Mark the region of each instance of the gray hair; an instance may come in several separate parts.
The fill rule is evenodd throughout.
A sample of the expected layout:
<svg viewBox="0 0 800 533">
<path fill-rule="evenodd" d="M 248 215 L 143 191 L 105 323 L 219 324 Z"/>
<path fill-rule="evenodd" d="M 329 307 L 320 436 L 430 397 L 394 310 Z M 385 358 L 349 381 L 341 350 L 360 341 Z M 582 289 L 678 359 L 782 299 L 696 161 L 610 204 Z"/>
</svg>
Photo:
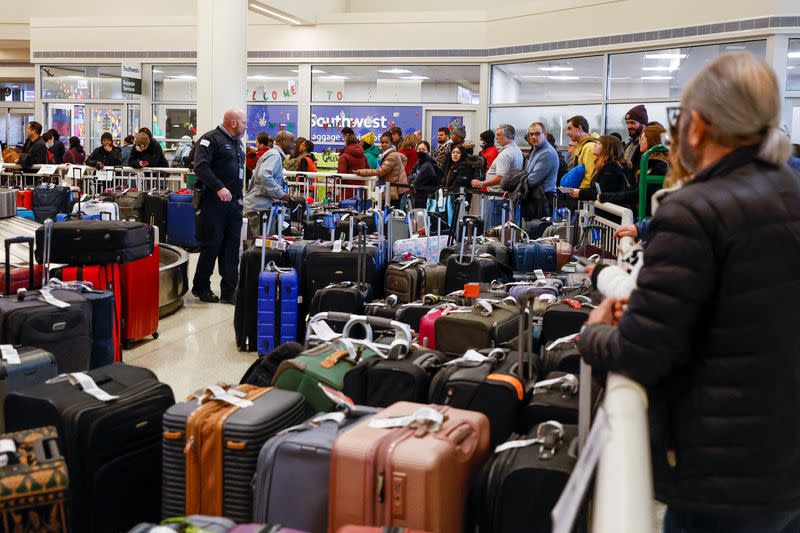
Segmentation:
<svg viewBox="0 0 800 533">
<path fill-rule="evenodd" d="M 496 130 L 501 130 L 504 136 L 511 140 L 515 139 L 515 129 L 513 125 L 507 124 L 502 124 L 497 126 Z"/>
<path fill-rule="evenodd" d="M 711 132 L 712 139 L 721 145 L 734 148 L 760 143 L 759 156 L 766 161 L 776 164 L 784 164 L 791 154 L 791 146 L 785 133 L 778 127 L 781 109 L 781 99 L 776 75 L 768 63 L 749 52 L 726 53 L 710 63 L 692 78 L 683 94 L 681 106 L 688 113 L 694 110 L 712 125 Z"/>
</svg>

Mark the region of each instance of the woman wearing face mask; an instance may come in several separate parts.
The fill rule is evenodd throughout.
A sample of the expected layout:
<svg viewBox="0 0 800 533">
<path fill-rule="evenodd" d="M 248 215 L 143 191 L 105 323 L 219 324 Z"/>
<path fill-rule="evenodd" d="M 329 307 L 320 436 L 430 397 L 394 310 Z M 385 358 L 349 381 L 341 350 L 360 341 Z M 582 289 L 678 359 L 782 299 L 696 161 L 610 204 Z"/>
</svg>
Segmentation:
<svg viewBox="0 0 800 533">
<path fill-rule="evenodd" d="M 499 152 L 495 144 L 495 135 L 493 130 L 487 130 L 480 134 L 480 145 L 481 147 L 480 156 L 484 163 L 483 167 L 485 172 L 492 164 Z"/>
<path fill-rule="evenodd" d="M 438 168 L 434 158 L 430 156 L 430 146 L 427 141 L 423 141 L 417 144 L 416 149 L 417 163 L 415 164 L 409 177 L 410 183 L 415 187 L 414 198 L 414 208 L 425 208 L 427 204 L 427 199 L 431 191 L 427 189 L 435 188 L 439 186 L 441 178 L 441 172 Z"/>
</svg>

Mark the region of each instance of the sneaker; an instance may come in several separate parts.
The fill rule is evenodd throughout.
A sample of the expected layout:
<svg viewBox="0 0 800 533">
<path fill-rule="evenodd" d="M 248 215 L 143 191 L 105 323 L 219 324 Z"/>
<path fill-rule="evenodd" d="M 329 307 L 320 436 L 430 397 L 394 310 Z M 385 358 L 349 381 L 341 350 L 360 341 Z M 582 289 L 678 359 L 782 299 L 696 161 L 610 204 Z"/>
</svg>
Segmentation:
<svg viewBox="0 0 800 533">
<path fill-rule="evenodd" d="M 191 293 L 201 301 L 207 303 L 215 303 L 219 302 L 219 298 L 210 290 L 204 291 L 197 291 L 196 289 L 192 289 Z"/>
<path fill-rule="evenodd" d="M 231 296 L 223 296 L 219 298 L 219 302 L 222 303 L 232 305 L 236 304 L 235 303 L 234 298 Z"/>
</svg>

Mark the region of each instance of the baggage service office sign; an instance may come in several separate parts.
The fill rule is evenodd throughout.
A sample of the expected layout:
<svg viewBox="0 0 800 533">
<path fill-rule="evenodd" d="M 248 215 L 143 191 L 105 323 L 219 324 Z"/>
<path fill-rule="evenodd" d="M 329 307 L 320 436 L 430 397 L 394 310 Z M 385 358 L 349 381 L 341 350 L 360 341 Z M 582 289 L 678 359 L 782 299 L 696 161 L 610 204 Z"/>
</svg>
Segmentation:
<svg viewBox="0 0 800 533">
<path fill-rule="evenodd" d="M 142 95 L 142 68 L 140 63 L 123 63 L 121 66 L 121 90 L 123 94 L 129 94 Z"/>
<path fill-rule="evenodd" d="M 404 136 L 422 128 L 423 111 L 421 106 L 327 106 L 317 105 L 311 107 L 311 141 L 320 145 L 333 145 L 342 146 L 344 142 L 340 133 L 342 128 L 351 127 L 359 138 L 370 131 L 376 135 L 376 144 L 378 144 L 380 135 L 395 126 L 401 127 Z"/>
</svg>

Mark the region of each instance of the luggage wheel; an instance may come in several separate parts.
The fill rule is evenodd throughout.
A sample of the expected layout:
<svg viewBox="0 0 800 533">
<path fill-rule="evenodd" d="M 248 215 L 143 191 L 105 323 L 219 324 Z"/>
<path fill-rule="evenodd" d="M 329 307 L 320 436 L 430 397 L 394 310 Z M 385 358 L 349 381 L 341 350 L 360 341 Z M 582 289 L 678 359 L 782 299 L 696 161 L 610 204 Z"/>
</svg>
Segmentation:
<svg viewBox="0 0 800 533">
<path fill-rule="evenodd" d="M 158 339 L 159 335 L 159 333 L 157 331 L 152 334 L 153 339 Z"/>
</svg>

